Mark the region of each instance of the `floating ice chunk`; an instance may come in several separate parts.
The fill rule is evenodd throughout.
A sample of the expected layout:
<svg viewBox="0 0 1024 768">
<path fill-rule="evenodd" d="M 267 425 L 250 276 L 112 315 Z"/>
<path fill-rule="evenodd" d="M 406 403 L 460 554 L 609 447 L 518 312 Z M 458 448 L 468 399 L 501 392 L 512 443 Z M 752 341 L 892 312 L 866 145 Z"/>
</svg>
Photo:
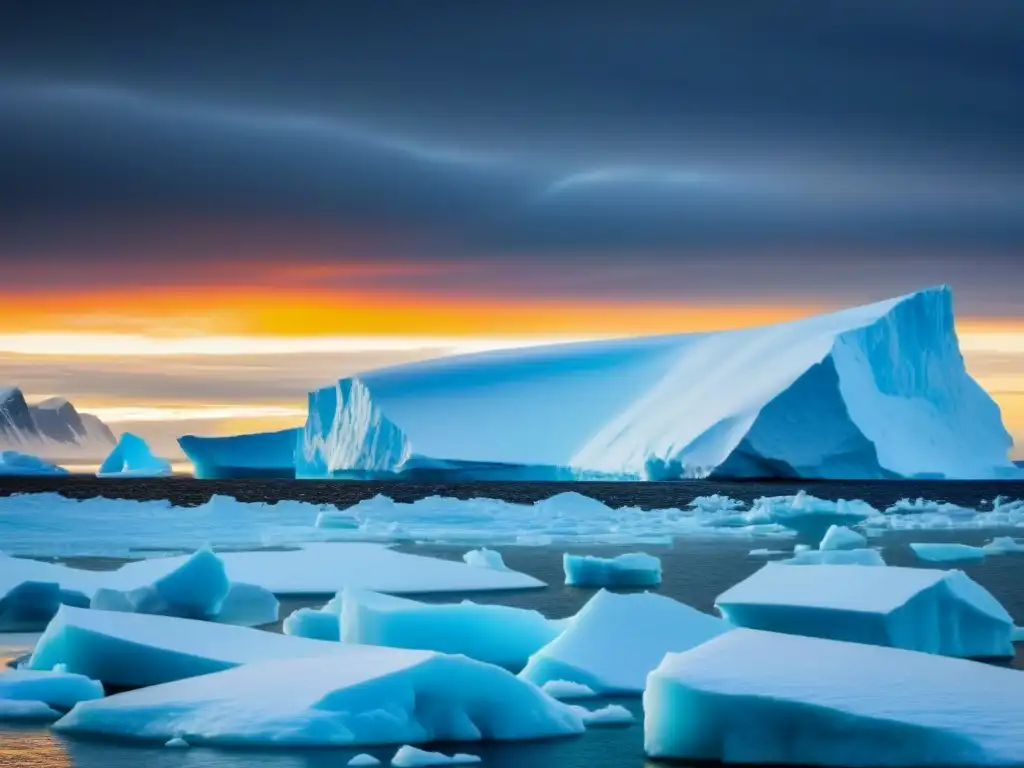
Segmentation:
<svg viewBox="0 0 1024 768">
<path fill-rule="evenodd" d="M 476 567 L 485 568 L 501 571 L 505 571 L 509 570 L 504 563 L 502 556 L 499 552 L 484 548 L 468 551 L 463 555 L 463 559 L 466 564 Z"/>
<path fill-rule="evenodd" d="M 469 601 L 447 604 L 429 604 L 367 591 L 345 589 L 341 601 L 341 640 L 345 642 L 462 654 L 476 660 L 516 669 L 522 668 L 530 656 L 558 636 L 561 630 L 553 625 L 540 612 L 499 605 L 481 605 Z"/>
<path fill-rule="evenodd" d="M 1013 621 L 1004 608 L 989 592 L 961 572 L 912 568 L 880 568 L 852 565 L 806 566 L 797 568 L 771 562 L 718 597 L 716 605 L 726 619 L 737 626 L 922 651 L 935 654 L 966 657 L 1006 657 L 1014 655 L 1010 637 Z"/>
<path fill-rule="evenodd" d="M 102 700 L 80 704 L 54 726 L 58 731 L 163 742 L 172 737 L 183 738 L 193 745 L 284 748 L 425 743 L 440 741 L 515 740 L 573 735 L 585 730 L 581 718 L 571 708 L 498 667 L 459 657 L 420 651 L 334 643 L 325 644 L 337 650 L 329 657 L 279 660 L 247 664 L 229 670 L 122 693 Z M 294 638 L 282 638 L 289 643 L 300 642 Z"/>
<path fill-rule="evenodd" d="M 886 564 L 880 553 L 874 549 L 867 548 L 863 549 L 839 550 L 805 550 L 796 552 L 793 557 L 778 562 L 790 565 L 850 565 L 885 566 Z"/>
<path fill-rule="evenodd" d="M 432 766 L 463 765 L 481 763 L 481 757 L 462 753 L 457 753 L 451 756 L 440 753 L 421 750 L 406 744 L 400 748 L 392 759 L 391 764 L 397 768 L 426 768 Z"/>
<path fill-rule="evenodd" d="M 68 604 L 86 608 L 89 604 L 90 598 L 103 574 L 75 569 L 61 565 L 17 557 L 10 557 L 0 552 L 0 632 L 36 631 L 42 629 L 57 611 L 61 604 Z"/>
<path fill-rule="evenodd" d="M 134 434 L 126 432 L 121 435 L 117 444 L 104 461 L 96 473 L 98 477 L 150 477 L 169 476 L 172 471 L 171 464 L 165 460 L 154 456 L 145 440 Z"/>
<path fill-rule="evenodd" d="M 235 626 L 161 616 L 79 609 L 65 606 L 60 609 L 39 640 L 27 664 L 31 670 L 50 670 L 60 663 L 68 670 L 116 687 L 146 686 L 219 671 L 260 660 L 333 655 L 339 653 L 340 645 Z"/>
<path fill-rule="evenodd" d="M 564 700 L 597 697 L 596 692 L 589 687 L 582 684 L 564 680 L 549 680 L 541 686 L 543 691 L 554 698 Z"/>
<path fill-rule="evenodd" d="M 651 675 L 644 696 L 646 754 L 653 758 L 734 763 L 878 767 L 1016 765 L 1024 763 L 1024 733 L 1019 726 L 1024 714 L 1024 676 L 1017 670 L 889 648 L 739 629 L 682 654 L 670 654 Z"/>
<path fill-rule="evenodd" d="M 61 717 L 61 713 L 52 708 L 44 702 L 31 700 L 12 700 L 0 698 L 0 722 L 48 722 L 57 720 Z"/>
<path fill-rule="evenodd" d="M 985 544 L 982 548 L 985 552 L 992 554 L 1002 554 L 1009 553 L 1024 552 L 1024 544 L 1009 536 L 1004 536 L 1000 537 L 995 537 L 992 541 Z"/>
<path fill-rule="evenodd" d="M 844 526 L 831 525 L 819 545 L 819 551 L 849 550 L 863 548 L 867 546 L 867 539 L 862 535 Z"/>
<path fill-rule="evenodd" d="M 22 701 L 41 702 L 54 710 L 67 711 L 79 702 L 102 698 L 104 694 L 103 686 L 98 682 L 81 675 L 62 672 L 46 672 L 17 669 L 0 674 L 0 701 Z"/>
<path fill-rule="evenodd" d="M 793 549 L 794 553 L 801 553 L 799 552 L 809 551 L 813 549 L 810 545 L 806 544 L 796 544 Z"/>
<path fill-rule="evenodd" d="M 780 550 L 764 548 L 752 549 L 748 554 L 753 557 L 769 557 L 788 554 L 786 551 Z"/>
<path fill-rule="evenodd" d="M 620 705 L 611 704 L 596 710 L 590 710 L 581 706 L 574 706 L 574 710 L 580 715 L 586 726 L 603 726 L 632 724 L 635 720 L 633 714 L 626 708 Z"/>
<path fill-rule="evenodd" d="M 323 609 L 301 608 L 294 611 L 284 620 L 282 628 L 284 634 L 324 641 L 338 642 L 340 638 L 340 615 L 336 612 Z"/>
<path fill-rule="evenodd" d="M 124 592 L 107 588 L 98 590 L 89 606 L 95 609 L 121 611 L 207 620 L 216 618 L 230 590 L 230 584 L 222 560 L 208 548 L 203 548 L 189 556 L 172 570 L 157 579 L 149 586 L 140 587 Z"/>
<path fill-rule="evenodd" d="M 661 583 L 661 564 L 659 558 L 643 553 L 630 553 L 611 558 L 603 558 L 592 556 L 579 556 L 566 553 L 563 557 L 563 566 L 566 578 L 565 585 L 587 587 L 632 587 L 655 586 Z"/>
<path fill-rule="evenodd" d="M 179 737 L 174 737 L 165 742 L 164 746 L 168 748 L 178 748 L 176 749 L 189 748 L 191 745 L 187 741 Z"/>
<path fill-rule="evenodd" d="M 347 765 L 353 768 L 368 768 L 380 765 L 380 760 L 373 756 L 365 753 L 363 753 L 353 757 L 348 761 Z"/>
<path fill-rule="evenodd" d="M 231 552 L 219 554 L 230 580 L 259 586 L 277 595 L 304 594 L 335 594 L 339 589 L 349 586 L 396 594 L 536 588 L 544 586 L 543 582 L 518 572 L 475 568 L 464 563 L 398 552 L 378 543 L 311 543 L 301 549 L 284 551 Z M 185 557 L 165 557 L 129 563 L 117 571 L 121 578 L 151 581 L 180 566 Z"/>
<path fill-rule="evenodd" d="M 982 561 L 986 555 L 986 549 L 959 543 L 910 543 L 909 546 L 918 558 L 926 561 L 933 562 Z"/>
<path fill-rule="evenodd" d="M 1014 626 L 1011 635 L 1011 640 L 1014 642 L 1024 642 L 1024 627 Z"/>
<path fill-rule="evenodd" d="M 279 617 L 279 602 L 274 594 L 261 586 L 236 582 L 233 582 L 216 617 L 217 622 L 251 627 L 275 623 Z"/>
<path fill-rule="evenodd" d="M 593 596 L 575 617 L 562 634 L 531 657 L 520 676 L 539 686 L 552 681 L 568 681 L 584 685 L 601 694 L 638 693 L 644 689 L 646 676 L 668 652 L 685 650 L 730 629 L 726 622 L 664 596 L 651 593 L 617 594 L 602 590 Z"/>
<path fill-rule="evenodd" d="M 68 474 L 67 470 L 35 456 L 9 450 L 0 451 L 0 476 L 47 475 L 64 475 Z"/>
</svg>

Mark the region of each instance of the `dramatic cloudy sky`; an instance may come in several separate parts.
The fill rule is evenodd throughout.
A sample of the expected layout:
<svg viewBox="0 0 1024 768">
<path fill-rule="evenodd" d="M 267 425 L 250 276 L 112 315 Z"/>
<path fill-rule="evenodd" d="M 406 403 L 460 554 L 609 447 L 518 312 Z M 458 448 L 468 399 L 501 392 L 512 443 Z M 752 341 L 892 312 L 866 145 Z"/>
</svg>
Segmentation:
<svg viewBox="0 0 1024 768">
<path fill-rule="evenodd" d="M 1020 442 L 1024 442 L 1024 8 L 1018 0 L 674 0 L 667 2 L 345 2 L 36 2 L 0 8 L 0 380 L 21 385 L 31 399 L 56 394 L 168 446 L 172 434 L 270 427 L 294 422 L 306 388 L 367 366 L 524 340 L 734 327 L 789 318 L 945 282 L 954 286 L 961 337 L 971 369 L 999 401 Z"/>
</svg>

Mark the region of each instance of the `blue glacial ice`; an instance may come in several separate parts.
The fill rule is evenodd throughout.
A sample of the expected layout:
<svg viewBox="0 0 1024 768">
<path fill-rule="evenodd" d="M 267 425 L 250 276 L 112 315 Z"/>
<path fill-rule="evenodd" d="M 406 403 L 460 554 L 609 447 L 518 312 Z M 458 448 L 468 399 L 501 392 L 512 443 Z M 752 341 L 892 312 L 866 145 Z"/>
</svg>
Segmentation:
<svg viewBox="0 0 1024 768">
<path fill-rule="evenodd" d="M 864 548 L 868 545 L 866 537 L 844 526 L 831 525 L 819 545 L 819 550 L 824 551 L 851 550 Z"/>
<path fill-rule="evenodd" d="M 482 759 L 478 756 L 464 753 L 456 753 L 452 755 L 447 755 L 443 753 L 426 751 L 407 745 L 402 745 L 389 763 L 396 768 L 427 768 L 433 766 L 464 765 L 480 763 Z"/>
<path fill-rule="evenodd" d="M 1018 670 L 902 650 L 742 629 L 738 629 L 682 654 L 669 654 L 651 676 L 644 697 L 644 748 L 649 757 L 693 762 L 718 761 L 727 763 L 887 768 L 1017 765 L 1024 763 L 1024 676 Z"/>
<path fill-rule="evenodd" d="M 380 765 L 380 760 L 373 756 L 365 753 L 361 753 L 351 758 L 346 765 L 352 768 L 370 768 L 374 766 Z"/>
<path fill-rule="evenodd" d="M 579 734 L 585 729 L 581 718 L 574 710 L 499 667 L 460 657 L 427 652 L 328 642 L 334 653 L 328 658 L 297 658 L 251 663 L 224 671 L 123 693 L 102 700 L 80 704 L 54 726 L 59 732 L 162 742 L 174 737 L 184 738 L 189 744 L 231 747 L 329 747 L 428 743 L 438 741 L 523 740 Z M 300 641 L 281 637 L 287 644 Z"/>
<path fill-rule="evenodd" d="M 103 462 L 97 472 L 97 477 L 150 477 L 169 476 L 172 471 L 171 464 L 164 459 L 154 456 L 144 438 L 127 432 L 122 434 L 115 446 Z"/>
<path fill-rule="evenodd" d="M 550 621 L 537 611 L 499 605 L 479 604 L 468 601 L 444 604 L 424 603 L 378 593 L 346 588 L 341 597 L 341 640 L 345 643 L 373 645 L 461 654 L 473 659 L 517 670 L 525 665 L 530 656 L 556 638 L 562 632 L 559 624 Z"/>
<path fill-rule="evenodd" d="M 178 438 L 178 443 L 192 464 L 195 477 L 202 479 L 216 479 L 293 478 L 295 474 L 295 451 L 301 431 L 299 427 L 272 432 L 226 436 L 204 436 L 186 435 Z"/>
<path fill-rule="evenodd" d="M 896 477 L 993 478 L 1017 471 L 1007 457 L 1011 442 L 995 403 L 965 370 L 955 331 L 951 291 L 941 287 L 862 307 L 778 325 L 736 331 L 553 345 L 450 357 L 366 372 L 309 393 L 306 424 L 299 438 L 295 457 L 297 477 L 336 478 L 399 476 L 426 479 L 678 479 L 684 477 L 786 477 L 870 479 Z"/>
<path fill-rule="evenodd" d="M 319 640 L 337 642 L 341 640 L 341 613 L 343 593 L 339 593 L 319 609 L 309 608 L 301 608 L 294 611 L 284 620 L 282 628 L 284 634 Z"/>
<path fill-rule="evenodd" d="M 590 710 L 585 707 L 574 705 L 574 709 L 580 716 L 587 727 L 628 725 L 635 722 L 635 718 L 631 712 L 622 705 L 614 704 L 610 704 L 595 710 Z"/>
<path fill-rule="evenodd" d="M 549 680 L 540 686 L 544 692 L 559 700 L 563 700 L 592 698 L 598 695 L 594 690 L 587 686 L 582 684 L 563 680 Z"/>
<path fill-rule="evenodd" d="M 842 550 L 804 550 L 795 552 L 793 556 L 777 562 L 789 565 L 848 565 L 885 566 L 886 564 L 880 552 L 870 548 Z"/>
<path fill-rule="evenodd" d="M 551 681 L 566 681 L 587 686 L 599 694 L 634 694 L 643 691 L 647 674 L 654 669 L 666 653 L 685 650 L 730 629 L 725 621 L 703 613 L 670 598 L 651 593 L 617 594 L 603 590 L 596 593 L 568 624 L 562 634 L 532 656 L 519 676 L 537 685 L 543 685 Z"/>
<path fill-rule="evenodd" d="M 657 557 L 639 552 L 625 554 L 610 558 L 574 555 L 567 553 L 563 554 L 563 565 L 566 585 L 582 587 L 634 587 L 655 586 L 661 583 L 661 562 Z"/>
<path fill-rule="evenodd" d="M 102 698 L 104 694 L 103 686 L 98 682 L 81 675 L 62 672 L 44 672 L 29 670 L 11 670 L 0 674 L 0 720 L 54 720 L 79 702 Z"/>
<path fill-rule="evenodd" d="M 232 582 L 215 620 L 221 623 L 234 624 L 250 627 L 260 626 L 277 622 L 279 617 L 279 602 L 273 593 L 261 586 L 236 582 Z"/>
<path fill-rule="evenodd" d="M 1013 657 L 1011 637 L 1014 622 L 1005 609 L 989 592 L 961 572 L 928 569 L 842 565 L 792 567 L 781 563 L 770 563 L 717 598 L 716 605 L 723 617 L 736 626 L 921 651 L 928 653 L 972 658 Z"/>
<path fill-rule="evenodd" d="M 67 470 L 35 456 L 10 450 L 0 451 L 0 476 L 49 475 L 63 475 L 68 474 Z"/>
<path fill-rule="evenodd" d="M 984 548 L 958 543 L 910 543 L 909 547 L 919 559 L 931 562 L 957 562 L 970 561 L 975 562 L 984 560 L 987 553 Z"/>
<path fill-rule="evenodd" d="M 1012 537 L 1008 536 L 1002 536 L 994 538 L 982 547 L 987 554 L 998 554 L 1017 553 L 1024 552 L 1024 544 Z"/>
<path fill-rule="evenodd" d="M 63 606 L 41 636 L 28 662 L 28 669 L 45 671 L 57 668 L 88 677 L 114 687 L 134 687 L 147 686 L 219 671 L 261 660 L 335 655 L 344 646 L 237 626 L 170 617 L 74 608 Z"/>
</svg>

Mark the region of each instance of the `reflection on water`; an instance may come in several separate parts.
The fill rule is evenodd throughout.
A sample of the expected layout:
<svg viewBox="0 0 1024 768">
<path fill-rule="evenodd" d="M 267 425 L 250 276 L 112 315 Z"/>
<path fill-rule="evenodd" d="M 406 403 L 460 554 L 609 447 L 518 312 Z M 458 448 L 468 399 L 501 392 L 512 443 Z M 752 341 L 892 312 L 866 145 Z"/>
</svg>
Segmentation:
<svg viewBox="0 0 1024 768">
<path fill-rule="evenodd" d="M 65 749 L 62 741 L 51 736 L 48 732 L 37 729 L 19 729 L 0 726 L 0 767 L 9 768 L 69 768 L 75 764 Z"/>
</svg>

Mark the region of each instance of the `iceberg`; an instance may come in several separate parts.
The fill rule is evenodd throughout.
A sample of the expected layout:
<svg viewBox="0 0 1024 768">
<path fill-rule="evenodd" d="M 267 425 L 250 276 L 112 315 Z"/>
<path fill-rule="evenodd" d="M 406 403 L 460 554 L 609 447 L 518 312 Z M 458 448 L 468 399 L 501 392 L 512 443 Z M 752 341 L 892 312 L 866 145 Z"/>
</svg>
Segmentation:
<svg viewBox="0 0 1024 768">
<path fill-rule="evenodd" d="M 25 722 L 34 723 L 55 721 L 61 717 L 61 713 L 55 710 L 48 705 L 41 701 L 27 700 L 16 700 L 0 699 L 0 723 L 9 722 Z"/>
<path fill-rule="evenodd" d="M 297 427 L 274 432 L 225 436 L 204 436 L 186 435 L 178 438 L 179 446 L 192 463 L 195 477 L 199 479 L 295 478 L 295 451 L 301 430 Z"/>
<path fill-rule="evenodd" d="M 68 474 L 66 469 L 50 463 L 38 457 L 10 450 L 0 451 L 0 476 L 49 475 L 64 475 Z"/>
<path fill-rule="evenodd" d="M 1009 536 L 994 537 L 993 540 L 985 544 L 982 548 L 986 553 L 993 554 L 1000 554 L 1024 552 L 1024 544 Z"/>
<path fill-rule="evenodd" d="M 934 562 L 981 561 L 985 559 L 987 552 L 985 548 L 958 543 L 910 543 L 909 546 L 918 558 L 925 561 Z"/>
<path fill-rule="evenodd" d="M 780 563 L 790 565 L 846 565 L 885 566 L 886 564 L 880 553 L 876 549 L 864 548 L 862 549 L 838 550 L 804 550 L 795 552 L 793 557 L 778 561 Z"/>
<path fill-rule="evenodd" d="M 1012 443 L 996 404 L 966 372 L 954 327 L 952 292 L 941 286 L 878 303 L 783 324 L 745 330 L 552 345 L 458 356 L 396 366 L 348 377 L 309 394 L 307 419 L 294 452 L 297 478 L 529 479 L 678 479 L 687 477 L 828 478 L 875 479 L 896 477 L 995 478 L 1016 470 L 1007 455 Z"/>
<path fill-rule="evenodd" d="M 103 462 L 96 474 L 100 477 L 157 477 L 170 475 L 172 471 L 170 463 L 153 455 L 147 443 L 139 436 L 127 432 L 122 434 L 116 445 Z"/>
<path fill-rule="evenodd" d="M 257 586 L 278 595 L 333 595 L 344 586 L 396 594 L 543 588 L 543 582 L 519 572 L 477 568 L 464 563 L 398 552 L 380 544 L 346 542 L 305 544 L 301 549 L 277 551 L 226 552 L 219 555 L 230 581 Z M 149 559 L 128 563 L 115 572 L 118 578 L 138 583 L 149 583 L 180 567 L 189 558 L 182 556 Z"/>
<path fill-rule="evenodd" d="M 340 604 L 333 600 L 320 609 L 302 608 L 293 611 L 283 622 L 282 628 L 283 634 L 319 640 L 336 642 L 341 641 Z"/>
<path fill-rule="evenodd" d="M 476 567 L 485 568 L 489 568 L 494 570 L 505 571 L 509 570 L 505 564 L 501 554 L 496 551 L 484 548 L 468 551 L 463 556 L 463 561 L 467 564 Z"/>
<path fill-rule="evenodd" d="M 644 696 L 644 746 L 648 757 L 692 762 L 719 761 L 727 763 L 893 768 L 1010 765 L 1024 764 L 1024 734 L 1019 725 L 1024 715 L 1024 676 L 1017 670 L 902 650 L 743 629 L 737 629 L 685 653 L 668 655 L 650 677 Z"/>
<path fill-rule="evenodd" d="M 561 700 L 573 699 L 592 698 L 597 696 L 596 692 L 585 685 L 564 680 L 549 680 L 541 686 L 543 691 L 554 698 Z"/>
<path fill-rule="evenodd" d="M 397 752 L 390 763 L 397 768 L 423 768 L 431 766 L 462 765 L 481 763 L 481 757 L 462 753 L 457 753 L 451 756 L 440 753 L 421 750 L 405 744 Z"/>
<path fill-rule="evenodd" d="M 328 658 L 296 658 L 250 663 L 229 670 L 122 693 L 98 701 L 81 703 L 53 726 L 58 732 L 163 742 L 175 736 L 191 744 L 230 747 L 329 747 L 427 743 L 441 741 L 521 740 L 574 735 L 585 730 L 581 717 L 568 705 L 559 702 L 501 668 L 460 657 L 429 652 L 333 643 L 334 653 Z M 300 642 L 293 638 L 281 638 L 290 643 Z"/>
<path fill-rule="evenodd" d="M 933 654 L 974 658 L 1013 657 L 1011 637 L 1014 622 L 1005 609 L 990 593 L 960 571 L 889 567 L 881 568 L 856 565 L 841 565 L 793 567 L 771 562 L 718 597 L 715 604 L 725 619 L 736 626 L 913 650 Z"/>
<path fill-rule="evenodd" d="M 126 611 L 207 620 L 213 620 L 218 616 L 231 588 L 222 560 L 208 548 L 204 548 L 187 557 L 178 567 L 154 581 L 152 585 L 141 587 L 125 592 L 108 588 L 98 590 L 93 596 L 90 607 L 98 609 Z"/>
<path fill-rule="evenodd" d="M 279 617 L 279 602 L 274 594 L 262 586 L 233 582 L 215 618 L 216 622 L 252 627 L 276 623 Z"/>
<path fill-rule="evenodd" d="M 186 741 L 180 737 L 176 737 L 168 740 L 164 745 L 166 748 L 179 749 L 190 748 L 191 745 Z"/>
<path fill-rule="evenodd" d="M 867 539 L 862 535 L 844 526 L 831 525 L 819 545 L 819 551 L 831 551 L 860 549 L 867 547 Z"/>
<path fill-rule="evenodd" d="M 97 587 L 99 576 L 94 572 L 72 569 L 61 565 L 20 558 L 16 558 L 0 553 L 0 632 L 21 632 L 38 630 L 45 627 L 63 603 L 84 608 L 89 606 L 91 596 Z"/>
<path fill-rule="evenodd" d="M 348 762 L 347 765 L 353 768 L 371 768 L 369 767 L 380 765 L 380 761 L 374 756 L 364 753 L 352 757 Z"/>
<path fill-rule="evenodd" d="M 28 661 L 27 668 L 41 671 L 52 670 L 58 665 L 67 672 L 81 674 L 110 686 L 121 688 L 148 686 L 229 669 L 236 666 L 269 659 L 326 656 L 338 654 L 345 646 L 236 626 L 170 617 L 73 608 L 63 605 L 44 631 Z"/>
<path fill-rule="evenodd" d="M 585 587 L 632 587 L 655 586 L 661 583 L 661 564 L 659 558 L 643 553 L 630 553 L 611 558 L 602 558 L 594 556 L 579 556 L 566 553 L 563 557 L 563 565 L 566 585 Z"/>
<path fill-rule="evenodd" d="M 600 590 L 568 624 L 563 633 L 532 656 L 519 676 L 539 686 L 555 681 L 567 681 L 588 687 L 599 694 L 635 694 L 643 691 L 647 674 L 656 667 L 666 653 L 686 650 L 730 629 L 725 621 L 703 613 L 670 598 L 651 593 L 618 594 Z"/>
<path fill-rule="evenodd" d="M 382 594 L 346 588 L 341 598 L 340 636 L 341 642 L 435 651 L 452 654 L 461 654 L 476 660 L 518 670 L 524 666 L 531 655 L 546 645 L 560 634 L 560 628 L 536 611 L 498 605 L 476 604 L 469 601 L 446 604 L 430 604 Z"/>
<path fill-rule="evenodd" d="M 596 710 L 592 710 L 579 706 L 574 706 L 574 710 L 580 715 L 586 726 L 603 726 L 632 724 L 635 720 L 633 714 L 622 705 L 611 704 Z"/>
<path fill-rule="evenodd" d="M 81 675 L 62 672 L 44 672 L 18 669 L 0 673 L 0 719 L 3 719 L 3 709 L 7 706 L 9 719 L 55 719 L 46 712 L 67 711 L 80 702 L 103 698 L 104 690 L 100 683 Z M 24 710 L 19 716 L 13 702 L 19 703 Z"/>
</svg>

